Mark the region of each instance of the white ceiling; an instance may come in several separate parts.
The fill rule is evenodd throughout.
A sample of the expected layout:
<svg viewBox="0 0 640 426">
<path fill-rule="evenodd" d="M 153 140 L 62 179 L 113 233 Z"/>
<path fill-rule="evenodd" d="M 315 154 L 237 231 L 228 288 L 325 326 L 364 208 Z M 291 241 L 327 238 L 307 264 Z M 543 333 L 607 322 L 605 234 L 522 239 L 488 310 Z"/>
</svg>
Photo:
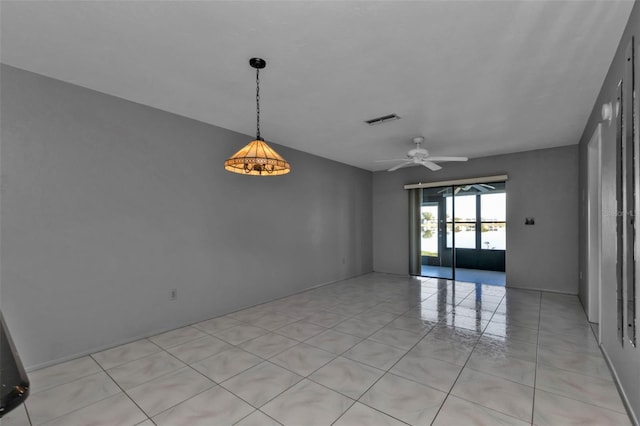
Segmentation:
<svg viewBox="0 0 640 426">
<path fill-rule="evenodd" d="M 261 74 L 261 131 L 266 140 L 370 170 L 379 170 L 390 166 L 374 160 L 402 157 L 412 146 L 411 138 L 423 135 L 431 155 L 460 155 L 476 157 L 578 143 L 633 6 L 631 1 L 157 1 L 1 1 L 0 6 L 1 62 L 246 134 L 255 135 L 255 72 L 247 63 L 253 55 L 267 59 L 267 67 Z M 364 120 L 392 113 L 398 114 L 402 119 L 376 126 L 365 125 Z"/>
</svg>

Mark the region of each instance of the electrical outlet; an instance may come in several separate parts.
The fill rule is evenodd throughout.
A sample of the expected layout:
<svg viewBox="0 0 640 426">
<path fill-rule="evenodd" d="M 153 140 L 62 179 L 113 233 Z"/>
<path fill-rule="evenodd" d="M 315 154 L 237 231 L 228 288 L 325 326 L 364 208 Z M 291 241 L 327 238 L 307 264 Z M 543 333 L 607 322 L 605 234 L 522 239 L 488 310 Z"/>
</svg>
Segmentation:
<svg viewBox="0 0 640 426">
<path fill-rule="evenodd" d="M 171 289 L 170 296 L 170 300 L 176 300 L 177 298 L 177 289 Z"/>
</svg>

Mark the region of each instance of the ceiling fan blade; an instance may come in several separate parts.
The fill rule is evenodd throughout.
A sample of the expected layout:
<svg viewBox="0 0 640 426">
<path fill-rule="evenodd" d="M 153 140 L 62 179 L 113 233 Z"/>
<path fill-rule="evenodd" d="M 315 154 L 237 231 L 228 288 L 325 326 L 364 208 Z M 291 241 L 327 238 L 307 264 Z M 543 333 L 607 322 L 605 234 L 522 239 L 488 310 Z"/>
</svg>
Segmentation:
<svg viewBox="0 0 640 426">
<path fill-rule="evenodd" d="M 476 185 L 472 185 L 475 189 L 481 192 L 489 192 L 489 187 L 488 189 L 486 185 L 479 184 L 481 185 L 475 184 Z"/>
<path fill-rule="evenodd" d="M 408 159 L 409 158 L 405 158 L 401 159 L 390 159 L 378 160 L 374 161 L 377 163 L 382 162 L 401 161 L 407 161 Z"/>
<path fill-rule="evenodd" d="M 387 170 L 387 171 L 391 172 L 403 167 L 415 164 L 413 161 L 407 161 L 403 163 L 402 163 L 391 168 Z"/>
<path fill-rule="evenodd" d="M 429 160 L 422 160 L 420 164 L 429 169 L 433 171 L 436 171 L 442 169 L 442 167 L 435 163 Z"/>
<path fill-rule="evenodd" d="M 436 156 L 432 157 L 428 157 L 428 160 L 433 161 L 468 161 L 468 157 L 455 157 L 439 156 Z"/>
</svg>

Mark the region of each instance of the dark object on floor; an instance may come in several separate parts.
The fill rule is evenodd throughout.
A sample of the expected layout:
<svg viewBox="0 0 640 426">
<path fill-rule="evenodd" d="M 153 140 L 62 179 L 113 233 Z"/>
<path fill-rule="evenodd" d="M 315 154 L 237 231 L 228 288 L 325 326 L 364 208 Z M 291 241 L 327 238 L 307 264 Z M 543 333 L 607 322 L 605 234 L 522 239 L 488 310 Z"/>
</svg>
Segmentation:
<svg viewBox="0 0 640 426">
<path fill-rule="evenodd" d="M 0 418 L 10 411 L 18 406 L 25 401 L 29 393 L 29 381 L 14 345 L 1 312 L 0 313 L 0 393 Z"/>
</svg>

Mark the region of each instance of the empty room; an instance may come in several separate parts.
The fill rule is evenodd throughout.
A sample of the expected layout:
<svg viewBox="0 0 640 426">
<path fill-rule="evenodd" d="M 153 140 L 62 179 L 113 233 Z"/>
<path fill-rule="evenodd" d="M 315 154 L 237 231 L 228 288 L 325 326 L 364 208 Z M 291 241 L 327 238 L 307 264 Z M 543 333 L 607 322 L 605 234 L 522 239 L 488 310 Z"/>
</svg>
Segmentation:
<svg viewBox="0 0 640 426">
<path fill-rule="evenodd" d="M 0 0 L 0 421 L 3 426 L 237 426 L 530 425 L 639 425 L 640 415 L 640 225 L 634 219 L 640 211 L 640 2 L 632 0 L 306 1 Z"/>
</svg>

